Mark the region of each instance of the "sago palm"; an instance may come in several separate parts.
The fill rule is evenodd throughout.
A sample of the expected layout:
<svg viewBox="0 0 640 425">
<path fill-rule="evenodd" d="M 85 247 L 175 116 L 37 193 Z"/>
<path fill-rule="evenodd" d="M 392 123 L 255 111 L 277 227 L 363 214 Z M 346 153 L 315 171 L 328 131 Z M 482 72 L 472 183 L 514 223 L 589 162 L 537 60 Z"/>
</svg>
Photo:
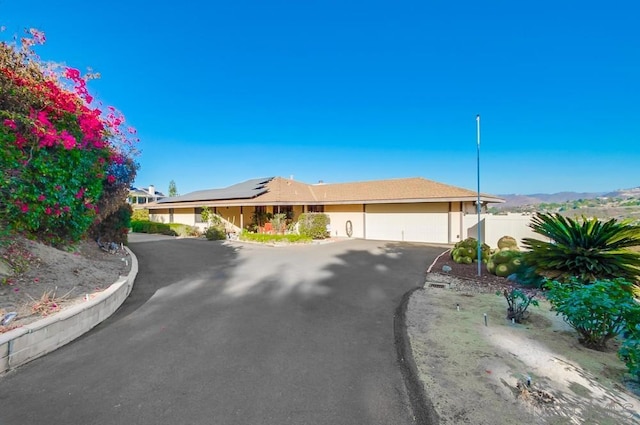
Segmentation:
<svg viewBox="0 0 640 425">
<path fill-rule="evenodd" d="M 580 221 L 565 217 L 559 214 L 538 213 L 532 220 L 530 227 L 537 233 L 547 237 L 549 242 L 525 237 L 522 244 L 530 250 L 524 254 L 523 262 L 534 267 L 537 273 L 546 277 L 562 281 L 575 276 L 586 283 L 601 279 L 624 278 L 637 284 L 640 274 L 640 254 L 629 250 L 629 247 L 640 246 L 640 227 L 625 221 L 619 222 L 614 218 L 604 222 L 596 218 L 587 218 L 583 216 Z"/>
</svg>

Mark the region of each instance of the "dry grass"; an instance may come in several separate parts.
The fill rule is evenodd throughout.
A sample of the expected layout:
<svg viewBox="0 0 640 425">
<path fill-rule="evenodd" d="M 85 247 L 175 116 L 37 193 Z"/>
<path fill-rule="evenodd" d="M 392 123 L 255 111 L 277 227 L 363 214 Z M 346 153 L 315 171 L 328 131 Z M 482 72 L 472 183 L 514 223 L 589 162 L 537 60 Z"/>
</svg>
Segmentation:
<svg viewBox="0 0 640 425">
<path fill-rule="evenodd" d="M 70 292 L 61 297 L 56 297 L 55 291 L 44 291 L 40 298 L 37 300 L 32 298 L 31 311 L 32 313 L 43 317 L 61 310 L 61 304 L 68 296 Z"/>
</svg>

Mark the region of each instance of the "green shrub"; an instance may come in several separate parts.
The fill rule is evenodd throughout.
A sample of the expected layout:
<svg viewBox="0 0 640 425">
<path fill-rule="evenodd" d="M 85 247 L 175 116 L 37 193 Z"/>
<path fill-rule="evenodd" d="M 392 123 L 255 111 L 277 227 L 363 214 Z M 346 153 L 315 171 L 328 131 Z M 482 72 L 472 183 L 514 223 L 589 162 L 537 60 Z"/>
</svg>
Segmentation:
<svg viewBox="0 0 640 425">
<path fill-rule="evenodd" d="M 268 234 L 250 233 L 246 231 L 243 231 L 240 236 L 240 240 L 250 241 L 262 243 L 274 243 L 278 242 L 293 243 L 307 243 L 311 242 L 312 238 L 311 237 L 298 234 L 287 234 L 283 235 L 273 234 Z"/>
<path fill-rule="evenodd" d="M 627 222 L 618 222 L 614 219 L 602 222 L 596 218 L 588 219 L 584 217 L 581 222 L 566 218 L 559 214 L 546 214 L 538 213 L 532 220 L 530 226 L 536 232 L 551 240 L 551 243 L 531 238 L 523 238 L 523 244 L 530 250 L 524 254 L 523 261 L 528 265 L 534 267 L 537 273 L 551 279 L 562 281 L 576 277 L 581 281 L 587 283 L 600 279 L 608 279 L 623 278 L 630 281 L 635 281 L 640 273 L 640 254 L 627 248 L 640 245 L 640 227 L 631 225 Z"/>
<path fill-rule="evenodd" d="M 503 295 L 508 303 L 507 314 L 507 319 L 520 323 L 528 316 L 527 310 L 530 305 L 539 306 L 539 302 L 534 299 L 537 294 L 528 295 L 518 289 L 514 288 L 510 290 L 505 289 L 502 293 L 498 291 L 495 295 Z"/>
<path fill-rule="evenodd" d="M 120 208 L 96 225 L 92 227 L 91 234 L 92 238 L 99 238 L 105 242 L 127 243 L 128 232 L 131 222 L 132 209 L 130 205 L 125 203 L 121 204 Z"/>
<path fill-rule="evenodd" d="M 172 236 L 177 236 L 177 233 L 173 230 L 171 228 L 169 224 L 147 221 L 132 221 L 131 226 L 132 232 L 141 233 L 160 234 Z"/>
<path fill-rule="evenodd" d="M 273 215 L 270 222 L 272 226 L 273 231 L 277 234 L 283 234 L 285 231 L 287 224 L 287 215 L 283 213 L 278 213 Z"/>
<path fill-rule="evenodd" d="M 184 224 L 180 223 L 169 223 L 170 229 L 174 231 L 177 235 L 185 237 L 194 236 L 199 236 L 200 233 L 197 227 Z"/>
<path fill-rule="evenodd" d="M 224 229 L 224 228 L 217 226 L 210 226 L 212 227 L 209 227 L 205 230 L 204 234 L 207 240 L 222 240 L 226 239 L 226 233 Z"/>
<path fill-rule="evenodd" d="M 623 279 L 605 280 L 598 280 L 590 284 L 585 284 L 575 278 L 567 282 L 549 281 L 544 285 L 548 290 L 546 295 L 558 315 L 562 315 L 565 321 L 580 334 L 582 343 L 589 348 L 604 349 L 608 341 L 618 335 L 625 330 L 640 324 L 640 306 L 634 299 L 630 291 L 631 283 Z"/>
<path fill-rule="evenodd" d="M 330 223 L 330 217 L 323 213 L 304 213 L 299 216 L 298 223 L 298 231 L 300 235 L 313 239 L 324 239 L 328 236 L 327 227 Z"/>
<path fill-rule="evenodd" d="M 640 327 L 636 326 L 628 331 L 625 339 L 618 352 L 618 356 L 626 365 L 630 374 L 634 376 L 636 379 L 640 380 Z"/>
<path fill-rule="evenodd" d="M 220 216 L 212 211 L 209 207 L 205 206 L 201 208 L 201 218 L 203 222 L 208 224 L 209 226 L 218 227 L 222 227 L 222 220 Z"/>
<path fill-rule="evenodd" d="M 134 209 L 132 214 L 131 219 L 135 221 L 149 221 L 150 219 L 149 210 L 145 209 Z"/>
</svg>

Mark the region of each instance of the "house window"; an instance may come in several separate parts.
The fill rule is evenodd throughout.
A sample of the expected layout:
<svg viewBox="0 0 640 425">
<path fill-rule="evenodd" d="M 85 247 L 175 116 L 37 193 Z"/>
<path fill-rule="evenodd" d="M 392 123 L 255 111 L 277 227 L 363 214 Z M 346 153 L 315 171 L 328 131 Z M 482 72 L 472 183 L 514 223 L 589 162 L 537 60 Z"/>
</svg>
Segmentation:
<svg viewBox="0 0 640 425">
<path fill-rule="evenodd" d="M 324 205 L 311 205 L 307 206 L 307 211 L 311 213 L 324 213 Z"/>
<path fill-rule="evenodd" d="M 284 214 L 286 215 L 286 219 L 293 219 L 294 215 L 294 211 L 293 206 L 288 205 L 286 206 L 281 206 L 277 207 L 277 209 L 280 214 Z"/>
<path fill-rule="evenodd" d="M 202 218 L 202 208 L 198 207 L 200 208 L 195 208 L 194 212 L 195 214 L 195 223 L 204 223 L 204 221 Z"/>
</svg>

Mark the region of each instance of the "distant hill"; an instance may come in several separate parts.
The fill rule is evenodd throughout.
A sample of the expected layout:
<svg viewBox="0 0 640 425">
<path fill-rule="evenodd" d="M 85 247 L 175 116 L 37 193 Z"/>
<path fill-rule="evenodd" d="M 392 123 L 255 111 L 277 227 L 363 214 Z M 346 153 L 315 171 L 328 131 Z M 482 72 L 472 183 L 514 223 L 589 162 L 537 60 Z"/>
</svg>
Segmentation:
<svg viewBox="0 0 640 425">
<path fill-rule="evenodd" d="M 580 200 L 610 198 L 622 198 L 620 199 L 636 198 L 640 199 L 640 187 L 626 189 L 621 189 L 609 192 L 562 192 L 550 194 L 541 194 L 543 193 L 525 195 L 513 194 L 497 195 L 506 201 L 502 204 L 494 204 L 493 206 L 501 210 L 517 207 L 537 205 L 543 203 L 560 203 L 558 204 Z"/>
<path fill-rule="evenodd" d="M 604 197 L 615 198 L 640 198 L 640 186 L 635 188 L 627 189 L 623 189 L 607 193 L 603 195 Z"/>
</svg>

